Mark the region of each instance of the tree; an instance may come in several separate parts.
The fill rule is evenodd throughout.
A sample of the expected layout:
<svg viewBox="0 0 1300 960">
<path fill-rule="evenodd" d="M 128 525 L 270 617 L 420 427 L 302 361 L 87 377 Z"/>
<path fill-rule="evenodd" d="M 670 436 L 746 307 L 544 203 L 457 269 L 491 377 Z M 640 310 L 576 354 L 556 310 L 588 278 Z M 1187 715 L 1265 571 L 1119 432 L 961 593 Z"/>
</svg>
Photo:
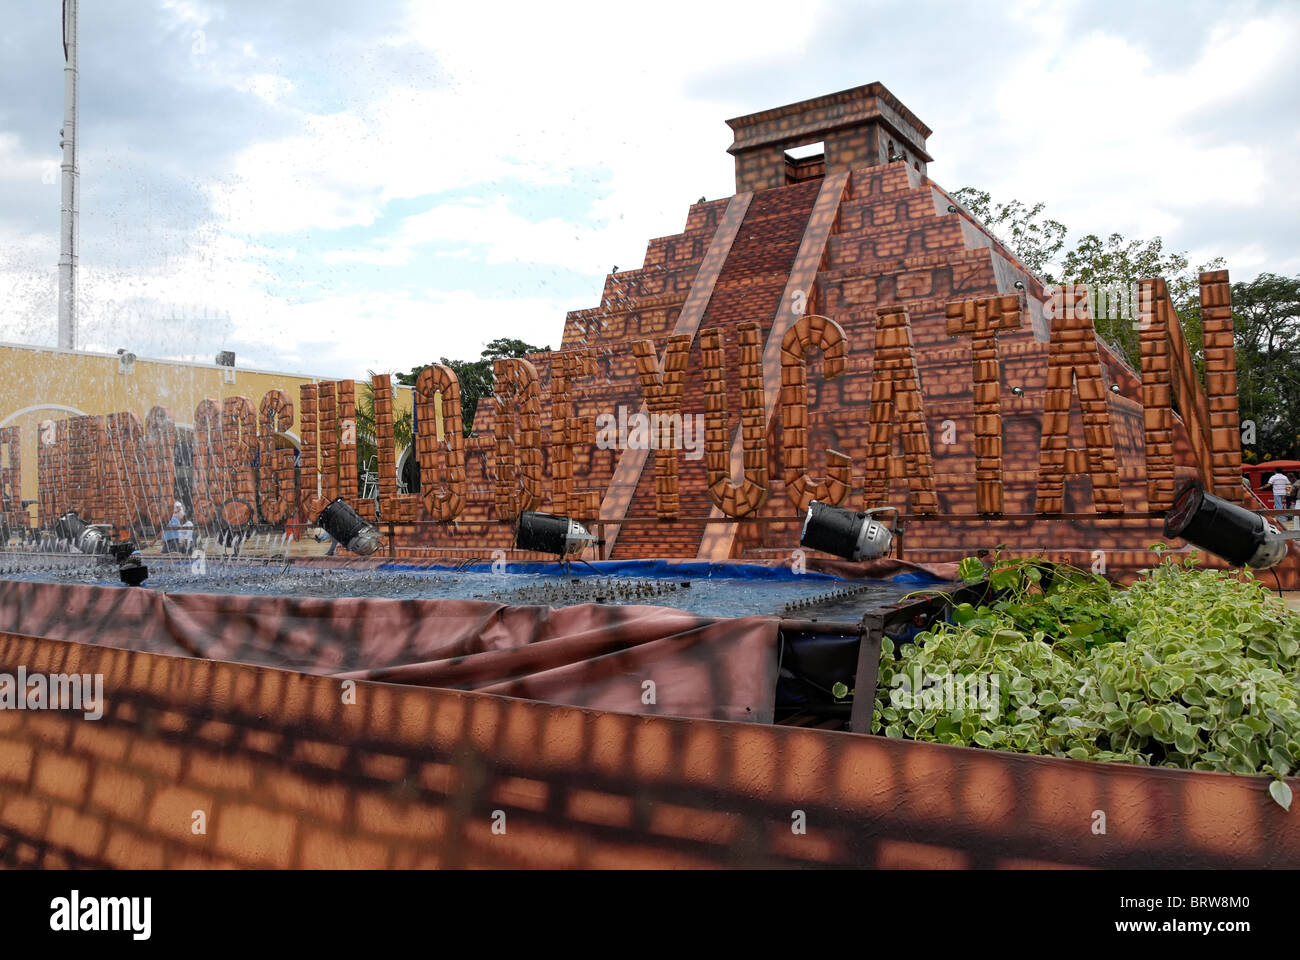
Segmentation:
<svg viewBox="0 0 1300 960">
<path fill-rule="evenodd" d="M 466 436 L 472 435 L 474 418 L 480 399 L 491 396 L 493 391 L 493 365 L 495 360 L 522 357 L 530 353 L 549 352 L 550 346 L 538 347 L 516 338 L 497 338 L 486 344 L 478 360 L 468 361 L 453 360 L 443 357 L 438 362 L 456 372 L 460 388 L 463 423 L 463 431 Z M 398 374 L 398 383 L 412 387 L 426 364 L 412 368 L 408 374 Z"/>
<path fill-rule="evenodd" d="M 1047 269 L 1064 245 L 1067 228 L 1058 221 L 1042 216 L 1046 204 L 1040 202 L 1028 207 L 1016 199 L 1006 203 L 995 203 L 988 192 L 966 186 L 955 192 L 952 197 L 963 206 L 1012 252 L 1033 273 L 1046 283 L 1054 282 Z"/>
<path fill-rule="evenodd" d="M 1140 365 L 1136 288 L 1138 280 L 1163 277 L 1198 371 L 1203 373 L 1202 336 L 1199 295 L 1199 274 L 1224 267 L 1222 257 L 1191 269 L 1186 253 L 1165 250 L 1163 239 L 1128 240 L 1116 232 L 1103 239 L 1094 233 L 1082 237 L 1056 261 L 1065 245 L 1066 226 L 1043 216 L 1044 204 L 995 203 L 988 192 L 967 186 L 952 195 L 1045 283 L 1087 283 L 1093 298 L 1093 321 L 1099 335 L 1123 354 L 1136 370 Z M 1254 443 L 1247 429 L 1242 454 L 1250 462 L 1300 458 L 1300 278 L 1264 273 L 1250 281 L 1231 284 L 1240 417 L 1244 426 L 1254 424 Z M 1112 297 L 1098 298 L 1099 290 L 1119 290 L 1125 308 L 1117 311 Z"/>
<path fill-rule="evenodd" d="M 1069 283 L 1088 284 L 1092 300 L 1094 325 L 1100 337 L 1119 351 L 1135 369 L 1141 364 L 1137 326 L 1137 281 L 1158 276 L 1166 280 L 1174 307 L 1184 319 L 1186 339 L 1200 366 L 1200 324 L 1186 324 L 1185 313 L 1198 305 L 1199 272 L 1221 268 L 1221 258 L 1190 270 L 1187 254 L 1165 251 L 1163 239 L 1129 240 L 1114 232 L 1104 240 L 1096 234 L 1087 234 L 1066 251 L 1067 226 L 1043 215 L 1044 202 L 1027 205 L 1019 201 L 995 202 L 989 192 L 966 186 L 952 195 L 1045 284 Z"/>
<path fill-rule="evenodd" d="M 1104 241 L 1092 233 L 1080 239 L 1061 261 L 1062 282 L 1087 284 L 1094 297 L 1093 319 L 1097 332 L 1106 341 L 1121 351 L 1135 370 L 1140 366 L 1140 350 L 1137 323 L 1137 285 L 1140 280 L 1159 277 L 1166 280 L 1171 302 L 1183 322 L 1185 337 L 1200 368 L 1200 324 L 1187 322 L 1189 310 L 1199 313 L 1199 276 L 1201 272 L 1222 268 L 1221 257 L 1190 270 L 1187 254 L 1165 251 L 1161 237 L 1145 240 L 1127 240 L 1119 233 L 1113 233 Z M 1112 295 L 1102 300 L 1097 296 L 1101 290 L 1119 291 L 1119 309 Z"/>
<path fill-rule="evenodd" d="M 1243 442 L 1243 456 L 1254 463 L 1280 459 L 1300 459 L 1300 349 L 1300 275 L 1288 277 L 1265 273 L 1248 282 L 1239 282 L 1231 285 L 1237 358 L 1239 410 L 1242 421 L 1254 423 L 1254 443 Z"/>
</svg>

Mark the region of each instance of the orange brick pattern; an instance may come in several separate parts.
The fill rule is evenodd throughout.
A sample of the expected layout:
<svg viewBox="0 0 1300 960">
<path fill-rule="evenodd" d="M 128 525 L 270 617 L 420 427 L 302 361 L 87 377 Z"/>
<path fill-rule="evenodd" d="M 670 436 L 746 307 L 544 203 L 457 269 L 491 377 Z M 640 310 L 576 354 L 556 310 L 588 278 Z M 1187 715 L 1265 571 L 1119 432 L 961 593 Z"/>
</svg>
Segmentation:
<svg viewBox="0 0 1300 960">
<path fill-rule="evenodd" d="M 705 383 L 706 446 L 705 455 L 710 498 L 715 506 L 729 516 L 743 517 L 764 505 L 768 491 L 768 440 L 765 419 L 761 327 L 755 323 L 744 323 L 737 326 L 743 447 L 742 478 L 738 484 L 733 480 L 729 439 L 724 345 L 722 331 L 715 329 L 701 334 Z"/>
<path fill-rule="evenodd" d="M 27 512 L 22 505 L 21 442 L 21 427 L 17 426 L 0 428 L 0 510 L 11 532 L 28 526 Z"/>
<path fill-rule="evenodd" d="M 66 475 L 67 435 L 68 420 L 42 421 L 37 441 L 38 496 L 39 521 L 42 527 L 48 529 L 62 513 L 67 481 Z"/>
<path fill-rule="evenodd" d="M 1245 495 L 1241 481 L 1241 441 L 1233 319 L 1231 307 L 1231 293 L 1227 270 L 1201 273 L 1199 285 L 1206 394 L 1211 442 L 1213 490 L 1219 496 L 1234 502 L 1244 503 Z"/>
<path fill-rule="evenodd" d="M 1202 481 L 1207 489 L 1214 489 L 1213 464 L 1213 441 L 1208 401 L 1201 384 L 1192 355 L 1181 325 L 1165 289 L 1157 299 L 1157 305 L 1164 309 L 1164 328 L 1169 341 L 1169 355 L 1171 363 L 1170 380 L 1173 387 L 1175 402 L 1187 426 L 1188 437 Z"/>
<path fill-rule="evenodd" d="M 437 520 L 445 522 L 457 519 L 463 507 L 466 493 L 465 455 L 459 382 L 452 368 L 434 363 L 424 368 L 416 380 L 415 400 L 419 432 L 415 440 L 422 480 L 422 502 L 426 513 Z M 441 394 L 442 436 L 440 440 L 436 429 L 437 415 L 435 395 Z"/>
<path fill-rule="evenodd" d="M 83 519 L 93 522 L 103 522 L 105 518 L 104 503 L 105 486 L 101 470 L 100 450 L 104 431 L 104 418 L 99 416 L 79 416 L 68 420 L 67 444 L 67 506 L 63 509 L 76 511 Z"/>
<path fill-rule="evenodd" d="M 1086 290 L 1061 286 L 1064 314 L 1052 324 L 1038 478 L 1037 511 L 1044 514 L 1063 511 L 1065 476 L 1085 474 L 1091 476 L 1093 499 L 1099 512 L 1120 512 L 1123 508 L 1107 391 L 1102 376 L 1097 340 L 1090 315 Z M 1081 449 L 1070 447 L 1070 408 L 1076 385 L 1082 414 L 1085 447 Z"/>
<path fill-rule="evenodd" d="M 86 522 L 114 524 L 119 535 L 126 535 L 135 525 L 149 525 L 148 465 L 143 429 L 134 414 L 120 413 L 94 417 L 79 417 L 42 423 L 37 442 L 39 523 L 48 528 L 66 511 L 76 511 Z M 26 528 L 30 518 L 16 500 L 10 518 Z M 21 469 L 16 459 L 8 468 L 8 475 L 21 483 Z M 10 448 L 10 458 L 18 458 L 17 441 Z M 167 499 L 168 517 L 172 501 Z"/>
<path fill-rule="evenodd" d="M 757 322 L 770 352 L 776 324 L 792 323 L 790 290 L 803 290 L 807 309 L 837 321 L 851 345 L 846 374 L 826 382 L 817 357 L 809 364 L 807 436 L 810 451 L 837 450 L 851 457 L 856 471 L 871 466 L 867 417 L 881 353 L 873 348 L 878 309 L 896 304 L 907 310 L 933 462 L 935 499 L 941 511 L 978 518 L 973 338 L 955 338 L 947 331 L 949 303 L 1012 296 L 1012 281 L 1021 280 L 1030 303 L 1045 300 L 1047 291 L 1001 245 L 959 211 L 944 213 L 949 197 L 912 167 L 897 162 L 854 169 L 844 184 L 822 220 L 826 184 L 809 181 L 692 207 L 685 234 L 651 242 L 644 267 L 609 275 L 601 307 L 569 314 L 564 347 L 595 347 L 597 375 L 569 388 L 574 415 L 590 416 L 640 404 L 642 393 L 630 342 L 652 338 L 662 358 L 669 335 L 718 330 L 724 348 L 731 477 L 740 477 L 744 456 L 739 324 Z M 679 519 L 658 519 L 653 471 L 644 469 L 645 451 L 604 451 L 578 445 L 573 449 L 574 481 L 607 490 L 601 510 L 614 557 L 786 557 L 798 540 L 798 523 L 770 521 L 792 513 L 785 491 L 782 424 L 777 416 L 767 419 L 768 497 L 755 513 L 767 523 L 707 523 L 694 517 L 723 515 L 711 494 L 707 462 L 678 461 Z M 1032 312 L 1033 326 L 998 331 L 1005 512 L 1034 512 L 1048 363 L 1048 325 Z M 913 524 L 907 534 L 908 557 L 948 559 L 1002 543 L 1034 553 L 1048 543 L 1135 557 L 1160 537 L 1160 521 L 1134 518 L 1100 524 L 1001 520 L 996 524 Z M 1122 393 L 1108 396 L 1124 510 L 1146 510 L 1142 382 L 1106 344 L 1097 343 L 1100 361 Z M 483 556 L 483 548 L 509 544 L 510 531 L 427 526 L 400 533 L 395 550 L 407 556 Z M 703 349 L 688 360 L 683 414 L 704 413 L 707 380 Z M 1093 510 L 1089 478 L 1069 477 L 1062 492 L 1066 512 Z M 899 483 L 913 480 L 900 457 L 887 464 L 888 502 L 903 508 L 911 497 Z M 1197 462 L 1190 431 L 1174 416 L 1171 453 L 1179 464 Z M 473 487 L 469 509 L 490 520 L 492 479 Z M 775 374 L 765 366 L 765 403 L 780 404 L 779 337 L 775 338 Z M 710 289 L 699 256 L 717 246 L 721 262 Z M 1069 444 L 1080 449 L 1086 444 L 1079 412 L 1069 420 Z M 495 428 L 491 409 L 482 404 L 475 428 L 485 435 Z M 740 223 L 723 236 L 720 213 L 744 209 Z M 543 387 L 548 383 L 551 359 L 531 356 Z M 548 444 L 542 443 L 539 485 L 545 498 Z M 697 313 L 673 314 L 688 289 Z M 850 502 L 866 487 L 866 476 L 854 476 Z M 828 235 L 820 248 L 815 238 L 824 225 Z M 957 442 L 941 440 L 950 424 Z M 486 462 L 475 476 L 490 476 Z"/>
<path fill-rule="evenodd" d="M 356 457 L 355 380 L 341 380 L 299 385 L 299 426 L 301 434 L 298 499 L 303 512 L 310 522 L 334 499 L 341 496 L 354 508 L 365 514 L 359 503 L 359 481 Z"/>
<path fill-rule="evenodd" d="M 299 393 L 300 469 L 299 503 L 303 512 L 310 520 L 315 520 L 329 501 L 319 494 L 318 425 L 318 384 L 301 384 Z"/>
<path fill-rule="evenodd" d="M 194 414 L 193 471 L 192 499 L 195 524 L 211 524 L 217 517 L 217 511 L 223 499 L 223 488 L 225 475 L 225 449 L 222 433 L 223 418 L 220 401 L 209 398 L 198 404 Z"/>
<path fill-rule="evenodd" d="M 541 396 L 536 367 L 527 359 L 500 359 L 494 362 L 496 479 L 495 492 L 496 514 L 499 520 L 516 520 L 521 512 L 536 510 L 542 504 L 543 493 L 541 439 Z"/>
<path fill-rule="evenodd" d="M 734 133 L 734 144 L 727 150 L 735 156 L 737 192 L 778 188 L 812 176 L 822 175 L 889 162 L 891 149 L 920 171 L 930 159 L 925 144 L 931 131 L 881 84 L 875 83 L 729 120 Z M 785 156 L 785 150 L 823 141 L 825 152 L 821 161 L 792 162 Z"/>
<path fill-rule="evenodd" d="M 810 729 L 621 714 L 457 691 L 357 681 L 354 703 L 345 703 L 340 680 L 266 668 L 7 635 L 0 635 L 0 670 L 103 674 L 107 709 L 99 722 L 57 711 L 0 711 L 0 865 L 45 868 L 624 868 L 817 866 L 1006 868 L 1032 864 L 1083 867 L 1297 868 L 1300 864 L 1300 832 L 1267 794 L 1268 779 L 1072 761 Z M 1107 834 L 1092 834 L 1092 810 L 1107 809 Z M 807 834 L 791 832 L 793 811 L 804 811 Z"/>
<path fill-rule="evenodd" d="M 1022 303 L 1018 295 L 953 302 L 947 305 L 947 331 L 951 336 L 968 335 L 972 338 L 972 378 L 975 419 L 975 470 L 977 511 L 986 515 L 1003 512 L 1002 440 L 1003 436 L 1000 403 L 1001 372 L 998 354 L 997 335 L 999 330 L 1020 329 L 1023 314 Z"/>
<path fill-rule="evenodd" d="M 850 175 L 846 170 L 826 174 L 819 187 L 806 221 L 780 297 L 775 304 L 772 324 L 768 330 L 763 356 L 764 399 L 765 421 L 770 443 L 775 446 L 780 442 L 777 438 L 780 426 L 776 413 L 780 402 L 783 372 L 782 347 L 786 333 L 800 316 L 816 307 L 819 297 L 817 277 L 826 260 L 831 236 L 838 222 L 840 209 L 848 190 Z M 706 527 L 695 554 L 698 559 L 720 560 L 731 557 L 735 550 L 736 527 L 731 524 L 713 524 Z M 737 430 L 732 446 L 732 462 L 741 459 L 744 444 L 743 432 Z M 769 510 L 775 509 L 779 500 L 766 502 Z M 715 508 L 714 517 L 721 513 Z M 795 195 L 797 188 L 788 192 Z"/>
<path fill-rule="evenodd" d="M 658 253 L 659 243 L 652 241 L 641 270 L 617 275 L 626 296 L 613 302 L 607 297 L 602 312 L 614 320 L 625 318 L 621 330 L 627 335 L 634 324 L 639 333 L 695 337 L 716 294 L 730 299 L 734 294 L 731 282 L 718 287 L 741 230 L 748 222 L 753 229 L 757 224 L 749 219 L 754 195 L 744 191 L 722 203 L 694 205 L 685 232 L 669 242 L 676 252 L 671 267 Z M 609 472 L 606 492 L 601 503 L 600 516 L 607 521 L 604 528 L 607 550 L 612 552 L 621 536 L 623 520 L 627 517 L 642 482 L 648 450 L 624 449 Z M 612 382 L 599 402 L 603 413 L 621 401 L 642 412 L 648 412 L 640 400 L 644 390 L 620 389 Z M 663 279 L 647 290 L 645 283 L 656 273 Z M 631 539 L 641 539 L 648 533 L 642 528 L 631 531 Z M 665 295 L 669 287 L 685 291 L 681 298 Z M 662 322 L 648 322 L 644 310 L 657 318 L 663 308 Z M 679 312 L 670 326 L 671 308 L 679 305 Z M 613 354 L 616 348 L 604 345 L 604 353 Z M 603 332 L 613 338 L 618 332 L 608 328 Z M 570 314 L 570 327 L 574 322 L 581 314 Z M 653 291 L 660 295 L 632 297 Z M 613 370 L 614 357 L 610 356 L 608 370 Z"/>
<path fill-rule="evenodd" d="M 145 489 L 143 517 L 146 523 L 155 528 L 161 528 L 169 521 L 173 511 L 176 475 L 175 462 L 176 427 L 167 409 L 156 404 L 146 415 L 144 427 L 144 440 L 145 458 L 144 485 Z"/>
<path fill-rule="evenodd" d="M 355 380 L 345 379 L 337 382 L 338 492 L 355 510 L 359 510 L 359 482 L 357 458 Z"/>
<path fill-rule="evenodd" d="M 781 323 L 789 316 L 791 278 L 816 204 L 825 187 L 823 181 L 809 181 L 785 189 L 755 194 L 715 283 L 713 292 L 699 325 L 699 333 L 719 328 L 729 349 L 736 341 L 735 331 L 740 323 L 758 321 L 764 325 L 765 415 L 769 424 L 779 399 Z M 644 476 L 627 510 L 629 516 L 639 519 L 623 525 L 614 558 L 652 555 L 690 557 L 696 554 L 706 529 L 704 518 L 715 508 L 709 490 L 706 465 L 702 459 L 678 462 L 678 484 L 682 514 L 692 519 L 679 522 L 655 519 L 653 477 Z M 689 391 L 683 403 L 683 416 L 707 415 L 702 394 Z M 703 384 L 702 352 L 692 353 L 686 376 L 687 384 Z M 743 423 L 730 428 L 733 466 L 743 460 Z M 741 407 L 738 377 L 731 376 L 727 383 L 728 407 L 736 411 Z M 771 408 L 768 404 L 767 383 L 772 380 Z"/>
<path fill-rule="evenodd" d="M 653 340 L 633 340 L 632 348 L 645 399 L 645 407 L 650 418 L 651 446 L 655 451 L 655 499 L 657 516 L 664 519 L 676 518 L 680 509 L 677 469 L 678 452 L 675 447 L 670 424 L 673 417 L 681 419 L 685 375 L 693 337 L 689 335 L 674 335 L 668 339 L 664 359 L 661 365 Z"/>
<path fill-rule="evenodd" d="M 317 386 L 317 400 L 318 408 L 317 431 L 319 442 L 320 482 L 321 499 L 327 505 L 340 495 L 338 471 L 340 460 L 339 442 L 340 428 L 339 420 L 338 385 L 337 381 L 322 381 Z"/>
<path fill-rule="evenodd" d="M 600 516 L 614 557 L 764 557 L 789 553 L 798 540 L 798 524 L 779 519 L 791 513 L 780 402 L 780 348 L 789 326 L 805 311 L 827 316 L 841 327 L 851 348 L 844 373 L 830 380 L 820 375 L 823 357 L 808 358 L 807 449 L 841 451 L 863 475 L 851 477 L 849 498 L 969 516 L 1038 511 L 1039 456 L 1046 433 L 1050 460 L 1060 454 L 1063 483 L 1044 500 L 1065 513 L 1095 509 L 1140 511 L 1168 496 L 1175 466 L 1194 465 L 1221 494 L 1239 454 L 1228 353 L 1215 353 L 1203 389 L 1168 303 L 1153 310 L 1165 340 L 1143 331 L 1143 351 L 1160 369 L 1142 378 L 1105 344 L 1095 342 L 1095 369 L 1120 391 L 1103 397 L 1114 447 L 1113 474 L 1096 470 L 1084 451 L 1105 432 L 1097 416 L 1046 408 L 1051 362 L 1050 323 L 1037 306 L 1049 292 L 924 174 L 926 128 L 878 84 L 734 120 L 733 153 L 744 190 L 733 198 L 692 204 L 682 233 L 650 240 L 642 266 L 608 275 L 598 307 L 569 313 L 562 349 L 590 350 L 594 372 L 574 379 L 550 353 L 527 358 L 534 375 L 524 392 L 499 378 L 504 404 L 481 404 L 465 452 L 464 526 L 408 523 L 429 517 L 410 505 L 395 507 L 395 553 L 412 556 L 473 555 L 511 542 L 508 523 L 525 504 L 583 509 L 593 491 L 604 491 Z M 645 339 L 664 358 L 669 337 L 718 334 L 724 372 L 720 395 L 705 370 L 708 348 L 687 356 L 682 414 L 717 414 L 731 441 L 723 496 L 759 450 L 746 436 L 745 364 L 739 361 L 739 327 L 757 323 L 762 341 L 767 495 L 755 509 L 756 494 L 737 495 L 735 507 L 763 523 L 726 523 L 716 496 L 719 461 L 675 459 L 677 517 L 661 516 L 659 482 L 669 465 L 646 471 L 647 451 L 598 449 L 569 429 L 601 414 L 641 405 L 643 387 L 631 343 Z M 1135 556 L 1160 535 L 1160 521 L 1134 517 L 1102 524 L 1006 520 L 981 524 L 914 524 L 907 533 L 908 554 L 948 551 L 947 559 L 1001 543 L 1020 549 L 1095 549 Z M 904 350 L 926 392 L 903 456 L 926 450 L 918 471 L 881 444 L 884 423 L 870 421 L 872 393 L 899 377 Z M 1011 326 L 988 337 L 961 305 L 965 336 L 950 333 L 952 305 L 1007 299 L 1022 284 L 1033 330 Z M 42 515 L 66 508 L 71 483 L 84 484 L 65 423 L 62 445 L 39 456 Z M 334 457 L 333 412 L 318 427 L 314 402 L 303 406 L 305 488 L 317 477 L 318 447 Z M 1226 275 L 1206 275 L 1204 292 L 1211 350 L 1228 350 Z M 880 310 L 906 310 L 909 349 L 876 342 Z M 785 149 L 819 139 L 827 144 L 822 161 L 787 163 Z M 1064 340 L 1086 345 L 1090 333 L 1073 327 Z M 327 487 L 339 470 L 326 463 Z M 1003 452 L 999 478 L 994 450 Z"/>
<path fill-rule="evenodd" d="M 264 395 L 259 408 L 258 432 L 260 448 L 260 463 L 258 472 L 260 512 L 264 521 L 274 524 L 287 522 L 296 511 L 295 465 L 293 447 L 276 447 L 276 433 L 288 431 L 292 427 L 294 416 L 293 402 L 286 391 L 273 389 Z"/>
<path fill-rule="evenodd" d="M 575 380 L 595 375 L 594 351 L 590 348 L 562 351 L 552 354 L 551 371 L 551 403 L 552 411 L 551 436 L 552 512 L 585 521 L 597 515 L 599 508 L 599 491 L 577 491 L 573 485 L 574 448 L 580 444 L 594 442 L 594 424 L 592 418 L 575 416 L 570 392 Z"/>
<path fill-rule="evenodd" d="M 844 373 L 847 365 L 848 344 L 843 331 L 834 321 L 822 316 L 804 315 L 786 331 L 781 344 L 783 454 L 785 487 L 788 498 L 799 512 L 806 511 L 813 500 L 833 505 L 841 503 L 848 494 L 851 481 L 851 459 L 836 450 L 827 450 L 827 477 L 815 481 L 808 472 L 809 458 L 807 427 L 807 375 L 805 354 L 812 348 L 820 350 L 824 358 L 824 379 L 830 380 Z"/>
<path fill-rule="evenodd" d="M 379 507 L 380 518 L 385 521 L 409 523 L 417 519 L 419 506 L 418 494 L 398 494 L 396 455 L 394 446 L 389 443 L 379 442 L 378 447 L 379 474 L 378 481 Z M 391 378 L 387 375 L 377 375 L 372 378 L 372 394 L 377 436 L 381 438 L 394 436 L 393 396 Z"/>
<path fill-rule="evenodd" d="M 251 400 L 245 396 L 231 396 L 222 401 L 222 439 L 224 447 L 225 471 L 222 476 L 221 517 L 225 522 L 238 526 L 256 521 L 257 495 L 254 468 L 258 447 L 257 412 Z"/>
<path fill-rule="evenodd" d="M 1172 504 L 1176 488 L 1175 429 L 1171 372 L 1171 346 L 1167 327 L 1169 314 L 1167 289 L 1163 281 L 1149 279 L 1140 281 L 1139 340 L 1142 370 L 1142 396 L 1147 497 L 1150 510 L 1164 510 Z"/>
<path fill-rule="evenodd" d="M 134 413 L 121 412 L 105 416 L 104 446 L 101 456 L 102 475 L 105 481 L 104 500 L 104 518 L 115 526 L 120 534 L 126 535 L 141 521 L 146 510 L 146 484 L 144 434 L 143 427 Z"/>
<path fill-rule="evenodd" d="M 910 508 L 917 513 L 935 513 L 938 507 L 934 485 L 933 462 L 908 313 L 901 305 L 878 308 L 864 485 L 864 503 L 867 509 L 886 505 L 896 422 L 900 431 L 902 447 L 902 474 L 907 480 Z"/>
</svg>

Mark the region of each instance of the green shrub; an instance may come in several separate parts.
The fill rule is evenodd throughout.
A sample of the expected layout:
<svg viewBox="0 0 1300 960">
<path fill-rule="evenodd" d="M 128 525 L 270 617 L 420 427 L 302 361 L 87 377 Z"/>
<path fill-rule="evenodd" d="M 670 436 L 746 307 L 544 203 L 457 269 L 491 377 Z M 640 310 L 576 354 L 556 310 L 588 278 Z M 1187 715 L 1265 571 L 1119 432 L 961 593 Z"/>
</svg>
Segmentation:
<svg viewBox="0 0 1300 960">
<path fill-rule="evenodd" d="M 1292 793 L 1282 779 L 1300 767 L 1300 615 L 1291 612 L 1258 581 L 1219 571 L 1198 569 L 1190 559 L 1180 564 L 1168 561 L 1147 572 L 1128 589 L 1116 588 L 1103 578 L 1078 571 L 1059 572 L 1045 592 L 1040 561 L 995 564 L 988 577 L 999 598 L 981 607 L 956 606 L 951 624 L 942 624 L 898 648 L 886 638 L 875 704 L 873 729 L 889 736 L 1092 760 L 1274 776 L 1269 793 L 1286 809 Z M 973 580 L 976 571 L 967 563 L 962 572 Z"/>
</svg>

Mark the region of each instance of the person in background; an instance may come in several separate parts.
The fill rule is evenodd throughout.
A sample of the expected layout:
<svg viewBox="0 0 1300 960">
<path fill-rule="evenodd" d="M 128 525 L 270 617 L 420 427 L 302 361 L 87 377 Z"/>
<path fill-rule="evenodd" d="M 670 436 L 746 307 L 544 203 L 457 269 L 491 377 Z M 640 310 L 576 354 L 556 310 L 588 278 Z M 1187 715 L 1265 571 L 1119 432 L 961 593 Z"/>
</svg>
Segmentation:
<svg viewBox="0 0 1300 960">
<path fill-rule="evenodd" d="M 319 529 L 314 539 L 318 542 L 323 542 L 327 537 L 330 541 L 330 546 L 326 556 L 334 556 L 335 551 L 340 543 L 323 529 Z"/>
<path fill-rule="evenodd" d="M 175 501 L 173 509 L 173 513 L 162 534 L 164 553 L 175 553 L 181 551 L 181 528 L 185 513 L 183 504 L 179 501 Z"/>
<path fill-rule="evenodd" d="M 192 520 L 186 519 L 180 528 L 179 541 L 179 550 L 187 555 L 192 554 L 194 541 L 194 525 Z"/>
<path fill-rule="evenodd" d="M 1266 482 L 1272 489 L 1274 500 L 1274 509 L 1285 509 L 1287 505 L 1287 497 L 1292 485 L 1290 478 L 1284 473 L 1279 470 L 1269 477 Z"/>
</svg>

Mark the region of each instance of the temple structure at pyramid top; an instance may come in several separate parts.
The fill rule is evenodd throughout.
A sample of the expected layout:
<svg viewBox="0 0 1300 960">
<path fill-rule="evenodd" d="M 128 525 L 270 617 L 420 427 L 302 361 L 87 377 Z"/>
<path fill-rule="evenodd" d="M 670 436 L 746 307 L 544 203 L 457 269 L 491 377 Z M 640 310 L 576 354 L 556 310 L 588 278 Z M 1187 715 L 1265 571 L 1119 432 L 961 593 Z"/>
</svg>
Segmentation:
<svg viewBox="0 0 1300 960">
<path fill-rule="evenodd" d="M 924 175 L 931 158 L 925 145 L 932 130 L 879 82 L 727 120 L 735 139 L 728 151 L 735 159 L 737 193 L 781 187 L 833 173 L 884 164 L 896 157 Z M 823 149 L 804 152 L 816 145 Z"/>
</svg>

